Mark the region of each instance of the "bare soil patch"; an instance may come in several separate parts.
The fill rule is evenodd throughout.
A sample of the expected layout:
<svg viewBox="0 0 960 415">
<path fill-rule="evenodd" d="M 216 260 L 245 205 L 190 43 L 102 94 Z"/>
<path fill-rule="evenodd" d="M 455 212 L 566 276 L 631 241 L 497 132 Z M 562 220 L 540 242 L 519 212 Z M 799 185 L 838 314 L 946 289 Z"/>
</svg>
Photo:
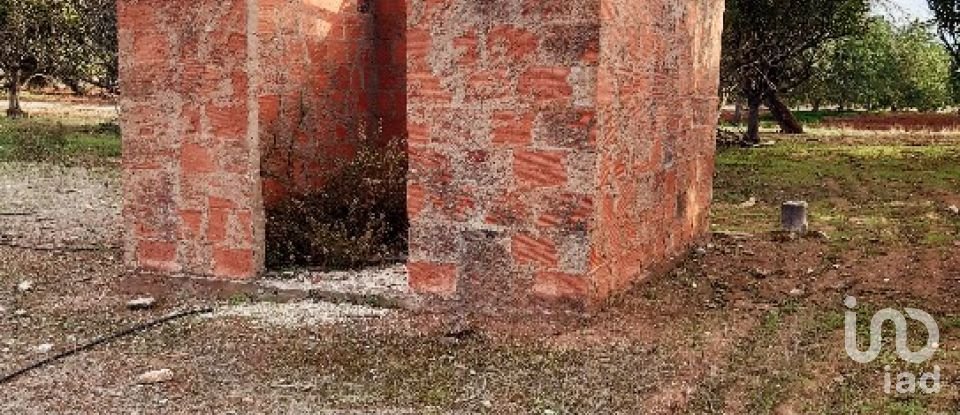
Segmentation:
<svg viewBox="0 0 960 415">
<path fill-rule="evenodd" d="M 0 386 L 1 413 L 291 413 L 648 413 L 653 414 L 952 413 L 960 402 L 956 381 L 960 368 L 960 217 L 951 216 L 944 208 L 960 191 L 956 143 L 913 146 L 897 142 L 849 143 L 807 136 L 766 149 L 734 150 L 719 155 L 715 222 L 718 233 L 668 274 L 655 277 L 590 314 L 544 313 L 507 316 L 447 315 L 317 302 L 277 304 L 253 301 L 244 289 L 220 296 L 194 289 L 194 282 L 154 277 L 136 285 L 126 279 L 115 248 L 90 252 L 44 251 L 0 245 L 0 374 L 42 357 L 38 345 L 51 344 L 55 350 L 178 309 L 210 303 L 218 310 L 214 315 L 186 319 L 73 356 Z M 895 371 L 930 369 L 900 364 L 891 351 L 870 366 L 853 363 L 843 350 L 843 299 L 850 294 L 860 299 L 861 324 L 878 308 L 920 307 L 936 317 L 941 328 L 941 348 L 929 365 L 940 365 L 946 379 L 944 391 L 936 395 L 887 396 L 881 389 L 885 364 Z M 829 237 L 785 240 L 768 232 L 776 227 L 777 202 L 800 197 L 812 203 L 811 225 Z M 0 228 L 34 243 L 66 243 L 74 239 L 30 227 L 25 218 L 0 217 Z M 90 234 L 64 213 L 57 224 L 81 242 L 116 241 L 116 233 L 101 225 L 102 234 Z M 10 199 L 40 211 L 48 192 L 13 186 Z M 155 369 L 172 369 L 175 378 L 160 385 L 136 385 L 137 375 Z M 155 309 L 137 312 L 125 309 L 126 301 L 145 293 L 159 298 Z M 303 273 L 286 284 L 323 285 L 338 277 Z M 116 187 L 99 188 L 84 180 L 89 187 L 71 199 L 109 197 Z M 65 213 L 88 201 L 54 200 Z M 105 221 L 117 212 L 103 204 L 96 215 Z M 27 279 L 35 288 L 21 292 L 16 286 Z M 40 189 L 47 179 L 22 178 Z M 450 331 L 461 321 L 469 321 L 468 330 Z M 740 207 L 752 195 L 756 205 Z"/>
</svg>

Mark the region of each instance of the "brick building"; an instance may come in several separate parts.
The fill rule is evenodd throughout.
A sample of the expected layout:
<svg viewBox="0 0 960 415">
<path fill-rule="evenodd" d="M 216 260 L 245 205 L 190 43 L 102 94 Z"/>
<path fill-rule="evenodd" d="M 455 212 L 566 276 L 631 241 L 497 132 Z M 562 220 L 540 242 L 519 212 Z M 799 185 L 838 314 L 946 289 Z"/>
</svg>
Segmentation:
<svg viewBox="0 0 960 415">
<path fill-rule="evenodd" d="M 254 278 L 263 268 L 264 206 L 315 187 L 335 160 L 352 156 L 358 129 L 377 129 L 382 137 L 407 137 L 409 150 L 410 284 L 415 291 L 482 305 L 513 307 L 541 298 L 593 304 L 670 262 L 706 231 L 712 184 L 722 0 L 211 0 L 177 1 L 119 0 L 119 20 L 124 151 L 126 262 L 134 269 L 234 279 Z"/>
</svg>

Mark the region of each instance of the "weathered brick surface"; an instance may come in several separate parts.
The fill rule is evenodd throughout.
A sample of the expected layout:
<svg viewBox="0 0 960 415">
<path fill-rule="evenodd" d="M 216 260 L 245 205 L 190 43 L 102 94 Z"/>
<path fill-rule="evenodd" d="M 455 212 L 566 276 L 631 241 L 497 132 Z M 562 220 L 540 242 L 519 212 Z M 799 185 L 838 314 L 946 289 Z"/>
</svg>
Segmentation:
<svg viewBox="0 0 960 415">
<path fill-rule="evenodd" d="M 654 267 L 681 253 L 707 229 L 709 204 L 711 199 L 715 143 L 713 135 L 718 105 L 716 92 L 719 67 L 719 39 L 722 28 L 722 0 L 677 1 L 663 0 L 605 0 L 601 16 L 601 62 L 597 78 L 597 101 L 600 124 L 598 164 L 597 212 L 593 239 L 591 267 L 597 296 L 601 298 L 646 275 Z"/>
<path fill-rule="evenodd" d="M 125 255 L 127 263 L 138 269 L 214 276 L 224 278 L 246 278 L 257 272 L 262 262 L 262 215 L 255 101 L 251 94 L 256 79 L 251 52 L 257 50 L 248 27 L 249 8 L 246 0 L 200 0 L 192 2 L 160 2 L 144 0 L 122 0 L 118 2 L 119 43 L 121 58 L 122 124 L 125 135 L 123 160 L 125 200 L 124 217 L 126 232 Z"/>
<path fill-rule="evenodd" d="M 705 231 L 712 184 L 713 127 L 715 123 L 719 36 L 723 3 L 717 0 L 506 0 L 481 2 L 465 0 L 409 0 L 408 5 L 408 107 L 411 135 L 411 259 L 424 271 L 427 263 L 444 267 L 444 280 L 450 280 L 450 265 L 456 265 L 455 298 L 473 306 L 517 306 L 542 298 L 593 305 L 681 252 Z M 471 210 L 445 209 L 444 204 L 470 195 Z"/>
<path fill-rule="evenodd" d="M 119 0 L 126 207 L 126 260 L 135 268 L 233 278 L 252 277 L 263 267 L 263 205 L 316 188 L 338 160 L 350 159 L 363 132 L 382 141 L 409 135 L 410 282 L 415 291 L 442 296 L 468 306 L 517 307 L 544 299 L 594 305 L 680 253 L 705 231 L 711 193 L 722 0 L 199 0 L 191 3 Z"/>
<path fill-rule="evenodd" d="M 259 28 L 262 81 L 259 93 L 263 179 L 266 203 L 270 205 L 292 194 L 308 192 L 317 188 L 338 163 L 350 158 L 362 137 L 382 141 L 399 138 L 405 134 L 405 62 L 404 47 L 405 13 L 403 0 L 259 0 Z"/>
</svg>

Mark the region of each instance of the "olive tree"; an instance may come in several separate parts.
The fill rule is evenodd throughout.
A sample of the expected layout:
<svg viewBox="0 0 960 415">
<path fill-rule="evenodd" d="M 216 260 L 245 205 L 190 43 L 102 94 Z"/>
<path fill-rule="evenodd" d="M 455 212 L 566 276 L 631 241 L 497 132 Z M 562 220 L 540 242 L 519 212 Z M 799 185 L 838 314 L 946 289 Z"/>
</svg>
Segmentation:
<svg viewBox="0 0 960 415">
<path fill-rule="evenodd" d="M 23 86 L 32 79 L 39 76 L 62 80 L 79 79 L 86 82 L 103 81 L 105 88 L 116 84 L 116 31 L 114 1 L 102 0 L 3 0 L 0 4 L 0 80 L 8 95 L 7 116 L 19 117 L 24 114 L 20 104 L 20 94 Z"/>
<path fill-rule="evenodd" d="M 802 128 L 780 97 L 803 84 L 813 76 L 818 52 L 825 43 L 860 32 L 864 26 L 869 8 L 869 0 L 727 0 L 723 38 L 722 79 L 725 87 L 735 89 L 746 101 L 749 111 L 746 141 L 753 144 L 759 141 L 759 113 L 761 105 L 767 105 L 786 133 L 802 133 Z"/>
</svg>

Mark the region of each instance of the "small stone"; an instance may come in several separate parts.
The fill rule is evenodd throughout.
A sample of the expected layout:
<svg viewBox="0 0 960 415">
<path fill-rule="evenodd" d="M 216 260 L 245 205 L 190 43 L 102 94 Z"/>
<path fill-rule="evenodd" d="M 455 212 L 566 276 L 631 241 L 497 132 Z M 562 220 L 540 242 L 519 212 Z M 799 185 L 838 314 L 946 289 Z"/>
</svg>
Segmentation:
<svg viewBox="0 0 960 415">
<path fill-rule="evenodd" d="M 959 207 L 955 205 L 952 205 L 948 207 L 947 210 L 955 215 L 960 215 L 960 207 Z"/>
<path fill-rule="evenodd" d="M 4 314 L 8 311 L 7 310 L 5 307 L 1 306 L 0 306 L 0 314 Z"/>
<path fill-rule="evenodd" d="M 53 350 L 54 345 L 53 344 L 45 343 L 47 344 L 42 344 L 36 347 L 36 351 L 41 354 L 46 354 Z"/>
<path fill-rule="evenodd" d="M 127 308 L 131 310 L 146 310 L 152 308 L 156 302 L 155 298 L 151 297 L 142 297 L 129 301 L 127 304 Z"/>
<path fill-rule="evenodd" d="M 751 198 L 744 202 L 739 205 L 740 208 L 751 208 L 755 206 L 756 206 L 758 201 L 756 197 L 751 197 Z"/>
<path fill-rule="evenodd" d="M 26 316 L 27 315 L 27 311 L 23 309 L 17 309 L 19 310 L 15 310 L 14 315 L 18 317 Z"/>
<path fill-rule="evenodd" d="M 17 285 L 17 287 L 18 291 L 22 292 L 26 292 L 31 291 L 34 287 L 34 286 L 33 282 L 26 280 L 21 282 Z"/>
<path fill-rule="evenodd" d="M 144 385 L 156 384 L 168 382 L 173 380 L 174 375 L 171 369 L 162 369 L 161 370 L 157 370 L 146 372 L 142 374 L 137 377 L 137 384 Z"/>
<path fill-rule="evenodd" d="M 809 226 L 808 222 L 807 211 L 809 206 L 807 202 L 803 201 L 789 201 L 782 204 L 781 211 L 781 222 L 782 230 L 787 232 L 805 234 Z"/>
<path fill-rule="evenodd" d="M 706 249 L 702 247 L 699 247 L 695 249 L 695 254 L 699 256 L 704 256 L 707 254 L 707 250 Z"/>
<path fill-rule="evenodd" d="M 764 269 L 757 268 L 752 270 L 751 271 L 751 275 L 755 278 L 760 279 L 764 279 L 769 277 L 772 273 L 771 271 Z"/>
<path fill-rule="evenodd" d="M 789 292 L 789 295 L 794 297 L 798 297 L 803 295 L 804 291 L 798 288 L 795 288 Z"/>
</svg>

